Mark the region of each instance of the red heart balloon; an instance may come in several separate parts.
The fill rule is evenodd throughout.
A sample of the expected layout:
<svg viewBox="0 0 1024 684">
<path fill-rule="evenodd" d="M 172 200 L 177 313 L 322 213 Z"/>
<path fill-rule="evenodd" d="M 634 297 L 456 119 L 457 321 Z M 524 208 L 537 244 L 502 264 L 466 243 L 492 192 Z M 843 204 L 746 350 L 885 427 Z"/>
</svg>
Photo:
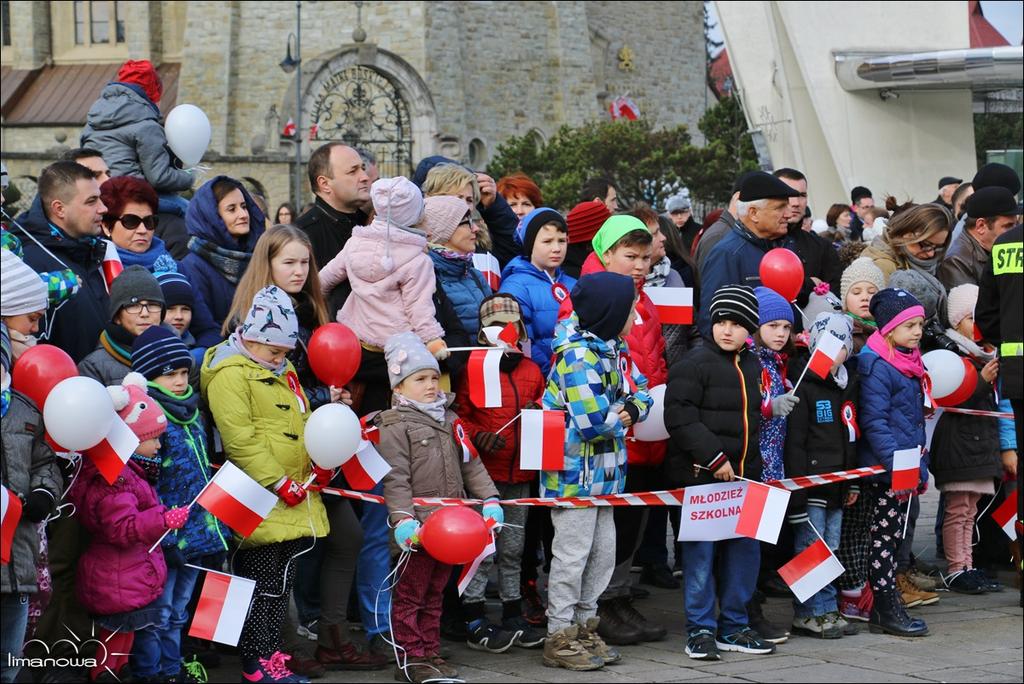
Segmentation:
<svg viewBox="0 0 1024 684">
<path fill-rule="evenodd" d="M 356 335 L 345 325 L 335 322 L 323 325 L 314 332 L 308 345 L 308 356 L 311 368 L 318 379 L 329 386 L 342 387 L 353 378 L 360 365 L 362 348 Z"/>
</svg>

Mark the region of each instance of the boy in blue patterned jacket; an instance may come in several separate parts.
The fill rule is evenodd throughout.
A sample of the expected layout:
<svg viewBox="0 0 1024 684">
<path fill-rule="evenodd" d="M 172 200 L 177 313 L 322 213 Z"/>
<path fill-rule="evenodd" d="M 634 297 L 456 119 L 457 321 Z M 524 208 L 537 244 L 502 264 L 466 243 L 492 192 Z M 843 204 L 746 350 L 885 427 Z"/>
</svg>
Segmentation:
<svg viewBox="0 0 1024 684">
<path fill-rule="evenodd" d="M 554 359 L 543 401 L 544 409 L 565 410 L 567 421 L 563 469 L 541 472 L 542 497 L 571 497 L 622 493 L 624 488 L 627 459 L 625 440 L 627 427 L 645 418 L 653 403 L 647 391 L 647 381 L 634 367 L 624 340 L 635 319 L 636 292 L 631 277 L 604 271 L 582 277 L 571 293 L 575 313 L 557 325 L 553 347 Z M 609 582 L 615 563 L 615 530 L 611 507 L 553 508 L 554 536 L 548 594 L 548 637 L 545 644 L 544 665 L 575 670 L 593 670 L 620 659 L 619 653 L 606 645 L 597 633 L 597 600 Z"/>
</svg>

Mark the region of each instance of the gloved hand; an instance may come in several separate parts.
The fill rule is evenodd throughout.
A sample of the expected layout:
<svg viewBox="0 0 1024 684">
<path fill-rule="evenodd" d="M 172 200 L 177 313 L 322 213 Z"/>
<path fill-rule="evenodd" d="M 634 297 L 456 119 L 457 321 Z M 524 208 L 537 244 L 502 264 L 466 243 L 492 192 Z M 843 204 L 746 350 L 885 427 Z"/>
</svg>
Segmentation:
<svg viewBox="0 0 1024 684">
<path fill-rule="evenodd" d="M 446 359 L 451 355 L 443 339 L 439 338 L 435 338 L 426 344 L 428 350 L 439 362 Z"/>
<path fill-rule="evenodd" d="M 33 490 L 26 498 L 24 505 L 24 514 L 26 518 L 32 522 L 38 523 L 42 521 L 53 512 L 55 501 L 54 496 L 48 491 L 42 488 Z"/>
<path fill-rule="evenodd" d="M 164 521 L 167 528 L 174 530 L 181 529 L 185 524 L 189 515 L 189 508 L 172 508 L 164 512 Z"/>
<path fill-rule="evenodd" d="M 419 542 L 418 533 L 420 526 L 419 521 L 413 518 L 405 518 L 397 524 L 394 530 L 394 536 L 397 543 L 401 550 L 406 551 L 412 550 L 412 547 Z"/>
<path fill-rule="evenodd" d="M 307 492 L 300 484 L 289 478 L 283 477 L 278 482 L 274 489 L 275 493 L 290 507 L 294 507 L 303 501 L 307 497 Z"/>
<path fill-rule="evenodd" d="M 329 485 L 335 473 L 335 470 L 324 469 L 313 463 L 313 472 L 315 476 L 313 486 L 320 489 Z"/>
<path fill-rule="evenodd" d="M 784 417 L 789 415 L 800 401 L 798 397 L 791 393 L 787 393 L 774 398 L 771 402 L 772 417 Z"/>
<path fill-rule="evenodd" d="M 492 432 L 478 432 L 473 438 L 473 442 L 479 451 L 487 453 L 492 453 L 504 449 L 506 445 L 506 440 L 499 434 Z"/>
<path fill-rule="evenodd" d="M 504 520 L 503 510 L 497 499 L 491 499 L 485 500 L 482 511 L 483 517 L 487 520 L 493 520 L 499 525 L 503 524 Z"/>
</svg>

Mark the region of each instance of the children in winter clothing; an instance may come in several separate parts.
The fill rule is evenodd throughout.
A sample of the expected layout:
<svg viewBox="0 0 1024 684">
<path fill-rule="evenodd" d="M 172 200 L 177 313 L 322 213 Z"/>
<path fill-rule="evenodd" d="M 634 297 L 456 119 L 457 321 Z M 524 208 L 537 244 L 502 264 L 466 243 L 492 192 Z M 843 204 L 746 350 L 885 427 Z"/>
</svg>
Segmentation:
<svg viewBox="0 0 1024 684">
<path fill-rule="evenodd" d="M 280 499 L 267 517 L 250 536 L 242 540 L 234 561 L 235 573 L 256 580 L 256 594 L 240 640 L 244 677 L 250 681 L 293 681 L 287 664 L 288 657 L 281 652 L 281 627 L 285 617 L 295 573 L 295 557 L 312 546 L 314 538 L 327 534 L 327 517 L 318 491 L 308 491 L 300 485 L 313 473 L 319 486 L 329 482 L 333 473 L 311 464 L 303 444 L 304 425 L 310 413 L 308 400 L 299 383 L 296 373 L 286 356 L 298 339 L 297 317 L 286 294 L 274 285 L 258 291 L 243 324 L 223 343 L 207 350 L 201 375 L 202 390 L 222 438 L 226 457 L 255 481 L 274 492 Z"/>
<path fill-rule="evenodd" d="M 566 255 L 568 229 L 564 218 L 553 209 L 543 207 L 535 209 L 522 218 L 516 231 L 516 240 L 522 247 L 523 253 L 508 263 L 502 273 L 500 291 L 512 295 L 519 301 L 522 311 L 522 321 L 531 344 L 530 355 L 545 376 L 551 368 L 551 346 L 560 306 L 577 280 L 564 272 L 561 267 Z"/>
<path fill-rule="evenodd" d="M 145 378 L 136 373 L 128 373 L 122 385 L 108 388 L 118 413 L 140 440 L 140 444 L 113 484 L 108 483 L 90 458 L 83 458 L 81 469 L 68 494 L 69 501 L 75 505 L 76 516 L 91 536 L 89 545 L 79 561 L 76 579 L 76 596 L 100 627 L 98 638 L 106 644 L 106 658 L 90 671 L 90 679 L 95 680 L 108 669 L 118 676 L 128 661 L 136 631 L 161 624 L 159 600 L 165 589 L 167 569 L 163 553 L 148 551 L 166 530 L 182 529 L 189 514 L 188 508 L 169 509 L 159 501 L 154 486 L 159 476 L 160 460 L 155 457 L 168 422 L 159 405 L 147 396 Z"/>
<path fill-rule="evenodd" d="M 859 466 L 883 465 L 887 472 L 867 479 L 861 494 L 874 501 L 870 521 L 870 581 L 875 602 L 869 620 L 871 632 L 886 632 L 902 636 L 924 636 L 929 632 L 923 620 L 909 618 L 896 581 L 896 551 L 902 537 L 907 500 L 916 493 L 914 489 L 898 492 L 892 490 L 891 474 L 896 450 L 922 450 L 925 444 L 923 379 L 925 371 L 919 348 L 926 311 L 916 298 L 905 290 L 885 288 L 872 297 L 869 310 L 878 326 L 858 355 L 858 373 L 860 377 L 860 425 L 863 437 L 858 444 Z M 919 471 L 919 482 L 927 484 L 927 459 L 922 456 Z"/>
<path fill-rule="evenodd" d="M 158 499 L 166 507 L 188 507 L 212 477 L 206 447 L 205 428 L 199 406 L 199 395 L 188 383 L 193 360 L 185 344 L 170 329 L 155 325 L 142 333 L 132 346 L 132 370 L 143 375 L 148 382 L 148 395 L 164 412 L 167 428 L 156 456 L 159 461 L 159 477 L 156 484 Z M 197 505 L 192 509 L 184 527 L 169 533 L 160 543 L 168 570 L 164 591 L 155 602 L 160 614 L 157 622 L 138 631 L 133 650 L 132 671 L 135 676 L 151 678 L 176 678 L 182 671 L 180 639 L 182 630 L 189 620 L 188 604 L 200 571 L 196 565 L 218 568 L 227 548 L 227 532 L 212 514 Z"/>
<path fill-rule="evenodd" d="M 645 418 L 653 403 L 647 391 L 647 380 L 630 361 L 627 339 L 636 317 L 636 287 L 631 278 L 615 273 L 601 272 L 583 276 L 571 292 L 574 313 L 555 327 L 554 360 L 543 401 L 544 408 L 566 412 L 566 436 L 564 468 L 541 472 L 541 497 L 583 496 L 620 493 L 625 490 L 627 457 L 625 441 L 627 427 Z M 544 664 L 574 670 L 591 670 L 619 660 L 621 656 L 598 636 L 597 600 L 609 582 L 615 567 L 616 529 L 612 511 L 606 508 L 552 509 L 554 535 L 548 595 L 548 635 L 544 652 Z"/>
<path fill-rule="evenodd" d="M 745 341 L 759 326 L 758 300 L 753 290 L 745 286 L 723 286 L 711 297 L 709 314 L 712 336 L 673 366 L 665 398 L 665 423 L 671 437 L 666 479 L 672 484 L 694 485 L 733 480 L 737 476 L 760 481 L 763 465 L 758 450 L 761 410 L 759 404 L 760 365 Z M 759 654 L 771 654 L 776 648 L 750 629 L 747 607 L 754 593 L 760 561 L 760 548 L 757 539 L 738 538 L 715 542 L 682 542 L 682 550 L 688 638 L 686 654 L 696 660 L 719 660 L 719 650 Z M 716 595 L 720 605 L 720 617 L 715 616 Z"/>
<path fill-rule="evenodd" d="M 393 393 L 393 408 L 380 414 L 375 422 L 380 431 L 379 451 L 392 467 L 384 480 L 384 495 L 398 548 L 408 552 L 417 541 L 418 529 L 434 509 L 414 506 L 413 496 L 433 496 L 465 498 L 468 494 L 485 500 L 482 515 L 499 523 L 503 522 L 502 507 L 497 503 L 498 493 L 480 458 L 464 458 L 463 425 L 450 407 L 454 399 L 437 389 L 440 373 L 437 361 L 414 333 L 406 332 L 390 337 L 385 346 L 386 363 Z M 395 676 L 400 681 L 422 682 L 429 678 L 457 676 L 457 671 L 439 656 L 442 591 L 451 574 L 451 566 L 435 559 L 423 550 L 411 555 L 392 596 L 392 632 L 396 643 L 403 652 Z"/>
<path fill-rule="evenodd" d="M 424 202 L 420 189 L 403 177 L 377 179 L 370 190 L 376 218 L 367 226 L 356 226 L 341 252 L 320 270 L 321 289 L 326 296 L 342 281 L 350 279 L 352 291 L 341 310 L 337 312 L 337 320 L 350 327 L 361 341 L 379 348 L 394 334 L 412 329 L 433 353 L 444 347 L 444 331 L 436 319 L 432 300 L 435 286 L 433 263 L 426 253 L 427 240 L 423 231 L 415 227 L 422 219 Z"/>
<path fill-rule="evenodd" d="M 6 326 L 0 323 L 0 432 L 2 436 L 2 458 L 0 462 L 0 479 L 6 491 L 3 496 L 18 497 L 22 507 L 21 516 L 14 531 L 9 562 L 0 574 L 0 600 L 2 604 L 2 621 L 0 625 L 0 681 L 13 683 L 19 668 L 11 666 L 9 657 L 20 657 L 29 615 L 29 597 L 38 590 L 35 560 L 39 552 L 39 523 L 52 513 L 62 493 L 61 475 L 52 450 L 43 438 L 44 431 L 41 413 L 27 397 L 11 389 L 12 354 Z"/>
<path fill-rule="evenodd" d="M 856 405 L 859 391 L 855 360 L 851 359 L 853 347 L 852 321 L 842 314 L 822 313 L 812 322 L 808 347 L 813 350 L 824 335 L 832 334 L 845 344 L 826 378 L 822 379 L 812 372 L 805 373 L 795 393 L 800 400 L 788 417 L 785 446 L 785 473 L 787 477 L 807 476 L 854 468 L 857 462 L 856 445 L 858 434 Z M 839 548 L 844 506 L 852 505 L 859 496 L 859 484 L 854 480 L 850 485 L 838 483 L 793 492 L 790 499 L 789 522 L 794 525 L 794 552 L 798 554 L 817 541 L 820 535 L 832 551 Z M 849 627 L 838 611 L 835 588 L 829 583 L 803 604 L 794 598 L 793 630 L 823 638 L 840 638 Z M 796 382 L 810 358 L 805 356 L 790 365 L 789 378 Z"/>
<path fill-rule="evenodd" d="M 794 320 L 792 306 L 780 295 L 766 287 L 760 286 L 754 289 L 758 300 L 759 326 L 753 337 L 753 349 L 761 365 L 761 398 L 762 418 L 759 434 L 759 444 L 763 463 L 762 482 L 786 478 L 783 453 L 786 439 L 786 418 L 800 400 L 796 395 L 788 392 L 785 375 L 787 358 L 783 350 L 787 348 Z"/>
<path fill-rule="evenodd" d="M 498 430 L 517 417 L 523 408 L 538 408 L 546 384 L 538 365 L 521 353 L 511 352 L 503 355 L 499 363 L 502 407 L 490 408 L 475 405 L 469 383 L 481 380 L 465 373 L 457 390 L 456 403 L 460 417 L 502 499 L 530 497 L 530 484 L 537 479 L 536 472 L 521 470 L 518 465 L 520 446 L 520 424 L 517 420 L 499 434 Z M 505 520 L 510 526 L 503 530 L 497 541 L 497 554 L 484 560 L 462 597 L 471 643 L 489 648 L 496 642 L 508 642 L 510 636 L 519 633 L 514 644 L 527 648 L 541 645 L 545 634 L 536 631 L 522 616 L 520 575 L 527 511 L 526 507 L 510 506 L 504 509 Z M 499 293 L 484 300 L 480 308 L 481 331 L 478 337 L 479 344 L 494 346 L 488 339 L 486 330 L 513 324 L 519 332 L 517 347 L 527 340 L 519 303 L 511 294 Z M 505 634 L 494 634 L 500 629 L 486 621 L 485 591 L 490 568 L 496 562 L 499 570 L 499 593 L 503 605 L 501 629 Z"/>
<path fill-rule="evenodd" d="M 885 276 L 872 259 L 865 257 L 856 258 L 842 273 L 840 292 L 843 310 L 853 323 L 854 352 L 858 353 L 866 342 L 868 336 L 878 328 L 870 314 L 869 305 L 871 297 L 885 287 Z"/>
</svg>

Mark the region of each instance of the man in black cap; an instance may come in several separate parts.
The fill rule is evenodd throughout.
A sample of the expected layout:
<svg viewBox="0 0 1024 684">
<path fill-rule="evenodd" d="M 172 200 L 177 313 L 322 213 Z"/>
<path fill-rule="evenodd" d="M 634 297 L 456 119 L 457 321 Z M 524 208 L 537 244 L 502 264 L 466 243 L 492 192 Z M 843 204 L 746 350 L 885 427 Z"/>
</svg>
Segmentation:
<svg viewBox="0 0 1024 684">
<path fill-rule="evenodd" d="M 1006 165 L 998 163 L 989 163 L 982 166 L 975 175 L 971 183 L 975 191 L 988 187 L 1005 187 L 1014 197 L 1020 193 L 1022 186 L 1020 178 L 1014 169 Z M 958 222 L 955 227 L 951 239 L 951 244 L 956 243 L 960 237 L 965 226 L 966 214 Z"/>
<path fill-rule="evenodd" d="M 952 211 L 952 198 L 954 193 L 962 182 L 962 179 L 950 176 L 946 176 L 941 178 L 938 183 L 939 194 L 933 203 L 944 205 L 943 206 Z"/>
<path fill-rule="evenodd" d="M 753 172 L 742 183 L 737 204 L 738 223 L 712 248 L 700 270 L 701 294 L 699 328 L 702 335 L 711 336 L 710 301 L 719 288 L 725 285 L 760 285 L 759 267 L 763 255 L 772 248 L 784 246 L 788 229 L 786 218 L 790 198 L 799 196 L 799 192 L 772 175 L 762 172 Z"/>
<path fill-rule="evenodd" d="M 856 186 L 851 191 L 851 207 L 854 214 L 851 221 L 850 230 L 850 239 L 854 241 L 861 240 L 864 228 L 864 219 L 868 210 L 874 208 L 874 202 L 871 190 L 863 186 Z"/>
<path fill-rule="evenodd" d="M 740 190 L 743 183 L 750 175 L 760 172 L 750 171 L 739 175 L 734 184 L 731 198 L 728 208 L 722 211 L 721 216 L 704 231 L 696 237 L 695 241 L 697 246 L 695 256 L 698 266 L 698 272 L 703 268 L 704 262 L 713 247 L 737 225 L 736 205 L 739 200 Z"/>
<path fill-rule="evenodd" d="M 978 190 L 966 201 L 964 230 L 951 245 L 937 272 L 937 277 L 948 290 L 965 283 L 979 285 L 983 275 L 990 267 L 992 246 L 997 238 L 1016 225 L 1017 203 L 1007 187 L 991 186 Z"/>
</svg>

